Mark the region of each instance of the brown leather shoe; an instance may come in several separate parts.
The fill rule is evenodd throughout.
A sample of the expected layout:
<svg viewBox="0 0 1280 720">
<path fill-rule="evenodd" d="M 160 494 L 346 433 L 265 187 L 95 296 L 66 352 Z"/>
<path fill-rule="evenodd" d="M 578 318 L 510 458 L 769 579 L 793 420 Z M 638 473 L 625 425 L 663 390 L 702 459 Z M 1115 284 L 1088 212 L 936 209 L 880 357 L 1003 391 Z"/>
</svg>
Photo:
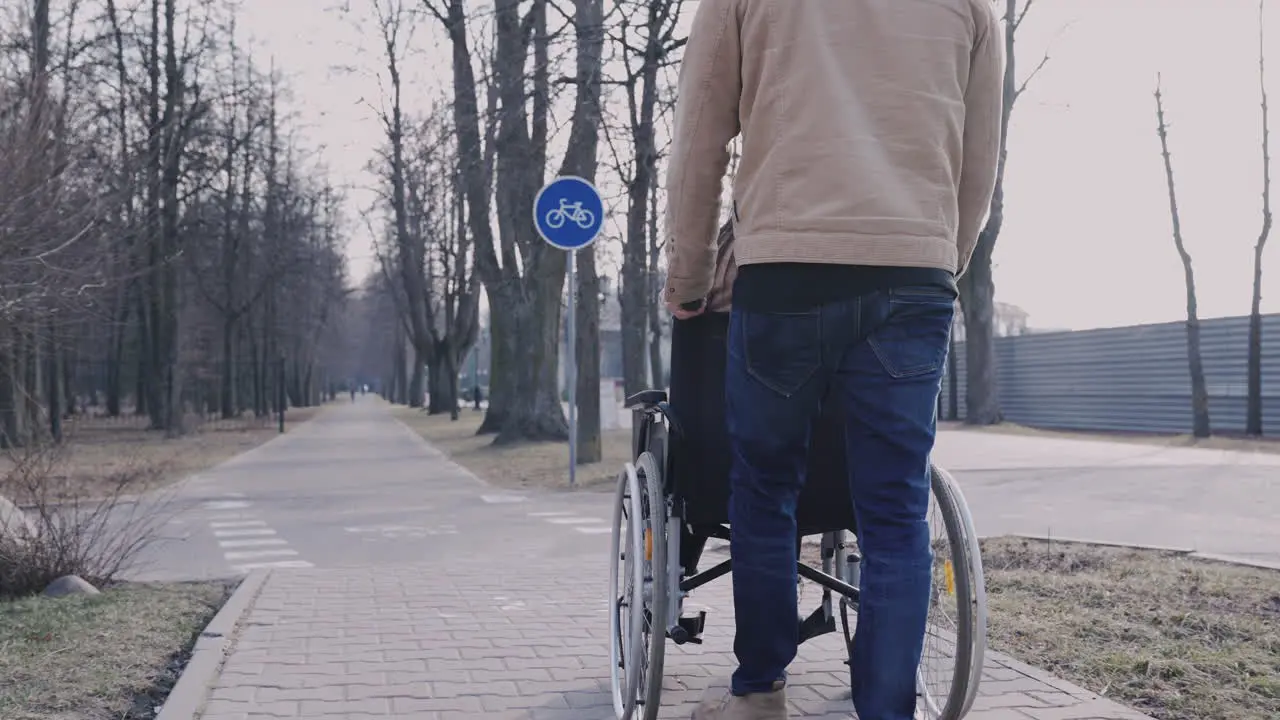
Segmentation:
<svg viewBox="0 0 1280 720">
<path fill-rule="evenodd" d="M 712 688 L 707 691 L 702 702 L 693 712 L 690 720 L 787 720 L 788 716 L 785 695 L 785 682 L 779 679 L 771 692 L 749 694 L 745 696 L 735 696 L 726 688 Z"/>
</svg>

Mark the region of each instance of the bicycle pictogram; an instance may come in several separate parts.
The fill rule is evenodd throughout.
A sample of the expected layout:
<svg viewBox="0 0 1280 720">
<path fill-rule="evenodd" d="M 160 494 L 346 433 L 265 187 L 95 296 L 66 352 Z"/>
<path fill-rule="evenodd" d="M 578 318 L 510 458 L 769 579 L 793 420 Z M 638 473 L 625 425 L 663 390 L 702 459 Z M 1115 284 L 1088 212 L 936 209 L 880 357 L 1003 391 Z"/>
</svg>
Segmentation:
<svg viewBox="0 0 1280 720">
<path fill-rule="evenodd" d="M 584 208 L 581 201 L 570 203 L 568 199 L 560 198 L 558 207 L 551 210 L 545 215 L 545 221 L 548 227 L 557 229 L 563 227 L 566 221 L 571 221 L 584 230 L 590 230 L 595 222 L 595 216 L 591 211 Z"/>
</svg>

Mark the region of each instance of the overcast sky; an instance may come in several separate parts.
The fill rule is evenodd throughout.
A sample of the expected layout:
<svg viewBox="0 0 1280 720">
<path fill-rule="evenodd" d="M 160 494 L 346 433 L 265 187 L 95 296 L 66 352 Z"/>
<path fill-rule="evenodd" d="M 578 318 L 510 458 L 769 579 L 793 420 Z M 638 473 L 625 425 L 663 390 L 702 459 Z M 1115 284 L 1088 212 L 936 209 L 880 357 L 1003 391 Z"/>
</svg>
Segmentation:
<svg viewBox="0 0 1280 720">
<path fill-rule="evenodd" d="M 1157 73 L 1162 73 L 1184 237 L 1194 260 L 1202 317 L 1248 313 L 1253 251 L 1261 224 L 1262 173 L 1256 0 L 1036 0 L 1019 39 L 1018 63 L 1025 76 L 1048 50 L 1051 58 L 1016 107 L 1010 137 L 1006 224 L 995 251 L 997 299 L 1024 307 L 1033 327 L 1077 329 L 1176 320 L 1185 317 L 1185 290 L 1180 263 L 1172 242 L 1168 197 L 1156 131 L 1154 92 Z M 374 74 L 378 39 L 367 15 L 372 0 L 348 0 L 351 14 L 321 11 L 332 0 L 243 0 L 242 28 L 256 39 L 259 58 L 272 58 L 289 78 L 309 143 L 321 149 L 338 182 L 352 187 L 352 205 L 369 205 L 371 179 L 364 170 L 382 136 L 373 110 L 381 91 Z M 451 77 L 437 28 L 430 22 L 417 31 L 408 71 L 413 90 L 409 104 L 423 107 Z M 1280 155 L 1280 8 L 1268 10 L 1273 155 Z M 1273 237 L 1264 267 L 1265 311 L 1280 312 L 1280 237 Z M 372 247 L 363 232 L 351 241 L 352 277 L 359 278 L 370 269 Z M 613 223 L 620 222 L 626 205 L 615 202 Z M 1280 185 L 1280 161 L 1273 160 L 1273 173 Z M 1280 209 L 1280 191 L 1272 190 L 1273 205 Z"/>
</svg>

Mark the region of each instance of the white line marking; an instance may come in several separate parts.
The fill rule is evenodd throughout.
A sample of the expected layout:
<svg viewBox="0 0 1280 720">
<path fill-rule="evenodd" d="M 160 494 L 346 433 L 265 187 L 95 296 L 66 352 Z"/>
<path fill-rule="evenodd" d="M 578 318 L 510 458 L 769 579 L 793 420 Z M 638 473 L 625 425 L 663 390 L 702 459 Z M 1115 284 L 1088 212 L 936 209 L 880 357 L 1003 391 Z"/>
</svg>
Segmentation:
<svg viewBox="0 0 1280 720">
<path fill-rule="evenodd" d="M 484 502 L 492 504 L 511 503 L 518 503 L 527 501 L 527 497 L 519 495 L 482 495 L 481 498 Z"/>
<path fill-rule="evenodd" d="M 311 568 L 315 566 L 306 561 L 298 560 L 288 560 L 286 561 L 278 561 L 240 564 L 233 567 L 233 570 L 240 572 L 262 568 Z"/>
<path fill-rule="evenodd" d="M 256 528 L 252 529 L 237 529 L 215 530 L 213 534 L 217 537 L 241 537 L 252 536 L 275 535 L 276 531 L 269 528 Z"/>
<path fill-rule="evenodd" d="M 265 526 L 267 522 L 260 520 L 237 520 L 235 521 L 220 521 L 210 522 L 210 527 L 215 529 L 224 528 L 249 527 L 258 526 Z"/>
<path fill-rule="evenodd" d="M 250 519 L 254 516 L 250 515 L 252 514 L 235 512 L 225 512 L 208 515 L 208 519 L 211 521 L 226 521 Z"/>
<path fill-rule="evenodd" d="M 567 525 L 583 525 L 598 524 L 604 521 L 594 518 L 570 517 L 553 517 L 546 519 L 549 523 Z"/>
<path fill-rule="evenodd" d="M 204 505 L 207 510 L 211 511 L 228 510 L 248 508 L 251 503 L 243 501 L 205 501 Z"/>
<path fill-rule="evenodd" d="M 553 511 L 549 512 L 532 512 L 528 513 L 528 517 L 536 517 L 541 518 L 561 516 L 572 515 L 572 512 L 558 511 Z"/>
<path fill-rule="evenodd" d="M 285 548 L 277 549 L 231 552 L 225 553 L 225 557 L 228 561 L 237 560 L 248 560 L 267 557 L 294 556 L 298 554 L 296 550 Z"/>
<path fill-rule="evenodd" d="M 244 547 L 255 547 L 287 545 L 285 540 L 278 538 L 263 538 L 259 539 L 249 539 L 227 540 L 219 541 L 219 546 L 223 548 Z"/>
<path fill-rule="evenodd" d="M 244 498 L 246 494 L 237 492 L 226 492 L 222 493 L 222 497 L 235 498 Z"/>
<path fill-rule="evenodd" d="M 604 527 L 594 526 L 584 527 L 583 526 L 572 528 L 580 533 L 589 534 L 605 534 L 613 532 L 611 527 Z"/>
</svg>

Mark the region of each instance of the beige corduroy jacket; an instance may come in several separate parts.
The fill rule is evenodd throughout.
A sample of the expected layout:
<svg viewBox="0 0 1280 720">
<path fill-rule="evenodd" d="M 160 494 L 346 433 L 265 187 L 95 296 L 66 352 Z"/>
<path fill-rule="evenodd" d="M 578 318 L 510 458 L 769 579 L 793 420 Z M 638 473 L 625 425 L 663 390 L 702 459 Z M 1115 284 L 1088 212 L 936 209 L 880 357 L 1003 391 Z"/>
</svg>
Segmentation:
<svg viewBox="0 0 1280 720">
<path fill-rule="evenodd" d="M 676 304 L 707 297 L 714 281 L 717 255 L 716 226 L 730 140 L 742 134 L 742 155 L 732 189 L 735 263 L 801 262 L 944 268 L 958 275 L 964 271 L 991 203 L 997 169 L 1002 119 L 1003 49 L 999 19 L 989 0 L 699 0 L 682 65 L 667 181 L 666 243 L 669 273 L 663 299 Z"/>
</svg>

